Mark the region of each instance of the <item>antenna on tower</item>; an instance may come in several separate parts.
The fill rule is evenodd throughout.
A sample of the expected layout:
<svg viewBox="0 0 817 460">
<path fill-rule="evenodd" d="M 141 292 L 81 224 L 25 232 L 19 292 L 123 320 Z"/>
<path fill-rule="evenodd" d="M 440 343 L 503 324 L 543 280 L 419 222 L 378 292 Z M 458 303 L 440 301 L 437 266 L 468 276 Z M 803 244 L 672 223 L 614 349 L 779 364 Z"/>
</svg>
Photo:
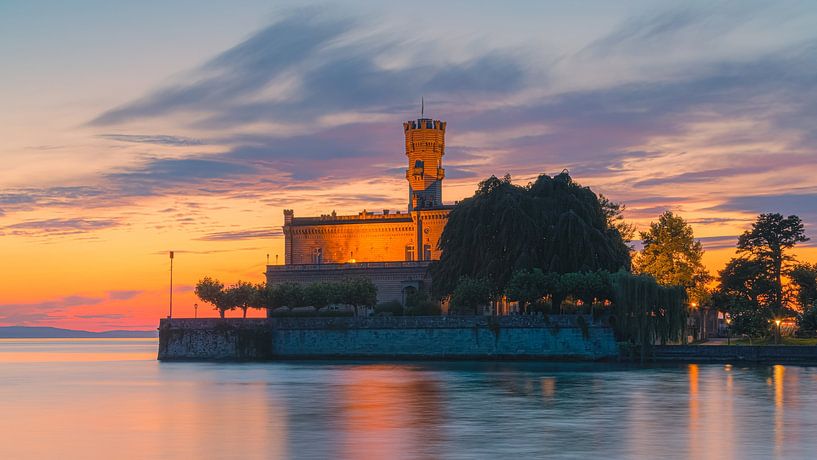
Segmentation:
<svg viewBox="0 0 817 460">
<path fill-rule="evenodd" d="M 424 97 L 421 97 L 421 118 L 424 118 Z"/>
</svg>

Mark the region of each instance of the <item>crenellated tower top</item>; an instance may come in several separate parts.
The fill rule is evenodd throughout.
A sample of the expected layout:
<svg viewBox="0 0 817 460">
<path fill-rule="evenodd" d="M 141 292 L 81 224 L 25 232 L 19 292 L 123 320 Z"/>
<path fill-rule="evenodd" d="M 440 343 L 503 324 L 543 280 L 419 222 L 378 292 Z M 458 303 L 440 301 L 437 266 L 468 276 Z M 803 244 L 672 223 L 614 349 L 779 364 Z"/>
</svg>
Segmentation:
<svg viewBox="0 0 817 460">
<path fill-rule="evenodd" d="M 409 183 L 409 211 L 417 209 L 431 209 L 442 206 L 442 182 L 445 172 L 442 166 L 442 157 L 445 151 L 445 134 L 446 122 L 427 118 L 418 118 L 404 123 L 406 154 L 408 158 L 408 167 L 406 171 L 406 177 Z"/>
</svg>

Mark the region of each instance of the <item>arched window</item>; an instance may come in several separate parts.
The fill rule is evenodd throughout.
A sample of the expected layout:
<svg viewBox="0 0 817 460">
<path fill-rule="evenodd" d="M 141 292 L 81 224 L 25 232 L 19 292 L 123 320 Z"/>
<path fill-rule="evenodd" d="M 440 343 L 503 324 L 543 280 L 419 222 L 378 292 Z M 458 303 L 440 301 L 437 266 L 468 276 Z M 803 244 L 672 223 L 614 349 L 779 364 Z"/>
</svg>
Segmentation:
<svg viewBox="0 0 817 460">
<path fill-rule="evenodd" d="M 414 166 L 416 168 L 424 168 L 424 161 L 420 160 L 416 160 Z"/>
<path fill-rule="evenodd" d="M 414 261 L 415 259 L 415 249 L 413 245 L 407 245 L 405 248 L 405 260 L 408 261 Z"/>
<path fill-rule="evenodd" d="M 316 264 L 321 264 L 322 262 L 322 248 L 315 248 L 313 251 L 313 263 Z"/>
</svg>

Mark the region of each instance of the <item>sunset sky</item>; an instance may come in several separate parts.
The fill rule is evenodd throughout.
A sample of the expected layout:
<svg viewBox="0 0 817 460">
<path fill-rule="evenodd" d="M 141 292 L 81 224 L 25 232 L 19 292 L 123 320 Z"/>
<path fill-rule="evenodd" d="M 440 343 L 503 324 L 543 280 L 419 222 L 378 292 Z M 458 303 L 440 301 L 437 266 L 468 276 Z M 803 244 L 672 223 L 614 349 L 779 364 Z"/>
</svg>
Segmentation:
<svg viewBox="0 0 817 460">
<path fill-rule="evenodd" d="M 725 2 L 585 1 L 560 6 L 539 2 L 354 1 L 341 4 L 249 1 L 3 1 L 0 11 L 0 325 L 34 325 L 89 329 L 153 329 L 168 310 L 168 250 L 176 250 L 174 316 L 193 316 L 192 284 L 203 276 L 261 282 L 267 253 L 283 262 L 282 208 L 293 208 L 297 215 L 406 208 L 402 121 L 418 117 L 421 96 L 425 99 L 426 115 L 448 121 L 443 198 L 448 203 L 470 195 L 483 177 L 508 174 L 523 185 L 540 173 L 556 174 L 566 167 L 576 181 L 627 205 L 626 217 L 643 228 L 667 208 L 687 218 L 707 249 L 706 264 L 714 274 L 732 254 L 737 237 L 761 211 L 800 215 L 812 240 L 797 251 L 801 259 L 817 262 L 817 2 Z M 199 315 L 216 315 L 202 304 Z"/>
</svg>

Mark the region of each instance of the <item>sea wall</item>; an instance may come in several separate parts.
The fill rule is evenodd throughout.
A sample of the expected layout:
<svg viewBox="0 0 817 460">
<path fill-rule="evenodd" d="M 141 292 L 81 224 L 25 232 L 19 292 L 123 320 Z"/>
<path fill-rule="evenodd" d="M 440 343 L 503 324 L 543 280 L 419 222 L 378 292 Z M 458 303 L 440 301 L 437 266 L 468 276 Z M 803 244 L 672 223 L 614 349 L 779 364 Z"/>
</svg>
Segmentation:
<svg viewBox="0 0 817 460">
<path fill-rule="evenodd" d="M 597 360 L 617 357 L 618 351 L 611 328 L 594 325 L 578 326 L 575 317 L 552 317 L 548 319 L 532 317 L 440 317 L 315 318 L 222 319 L 161 319 L 158 359 L 166 361 L 177 360 L 250 360 L 360 358 L 383 359 L 518 359 Z"/>
<path fill-rule="evenodd" d="M 781 363 L 817 363 L 817 346 L 784 346 L 764 345 L 756 346 L 734 345 L 718 345 L 714 346 L 700 345 L 681 346 L 677 345 L 667 345 L 665 346 L 656 346 L 654 350 L 654 360 L 659 361 L 673 361 L 702 363 L 707 362 L 721 362 L 725 363 L 736 362 Z"/>
</svg>

